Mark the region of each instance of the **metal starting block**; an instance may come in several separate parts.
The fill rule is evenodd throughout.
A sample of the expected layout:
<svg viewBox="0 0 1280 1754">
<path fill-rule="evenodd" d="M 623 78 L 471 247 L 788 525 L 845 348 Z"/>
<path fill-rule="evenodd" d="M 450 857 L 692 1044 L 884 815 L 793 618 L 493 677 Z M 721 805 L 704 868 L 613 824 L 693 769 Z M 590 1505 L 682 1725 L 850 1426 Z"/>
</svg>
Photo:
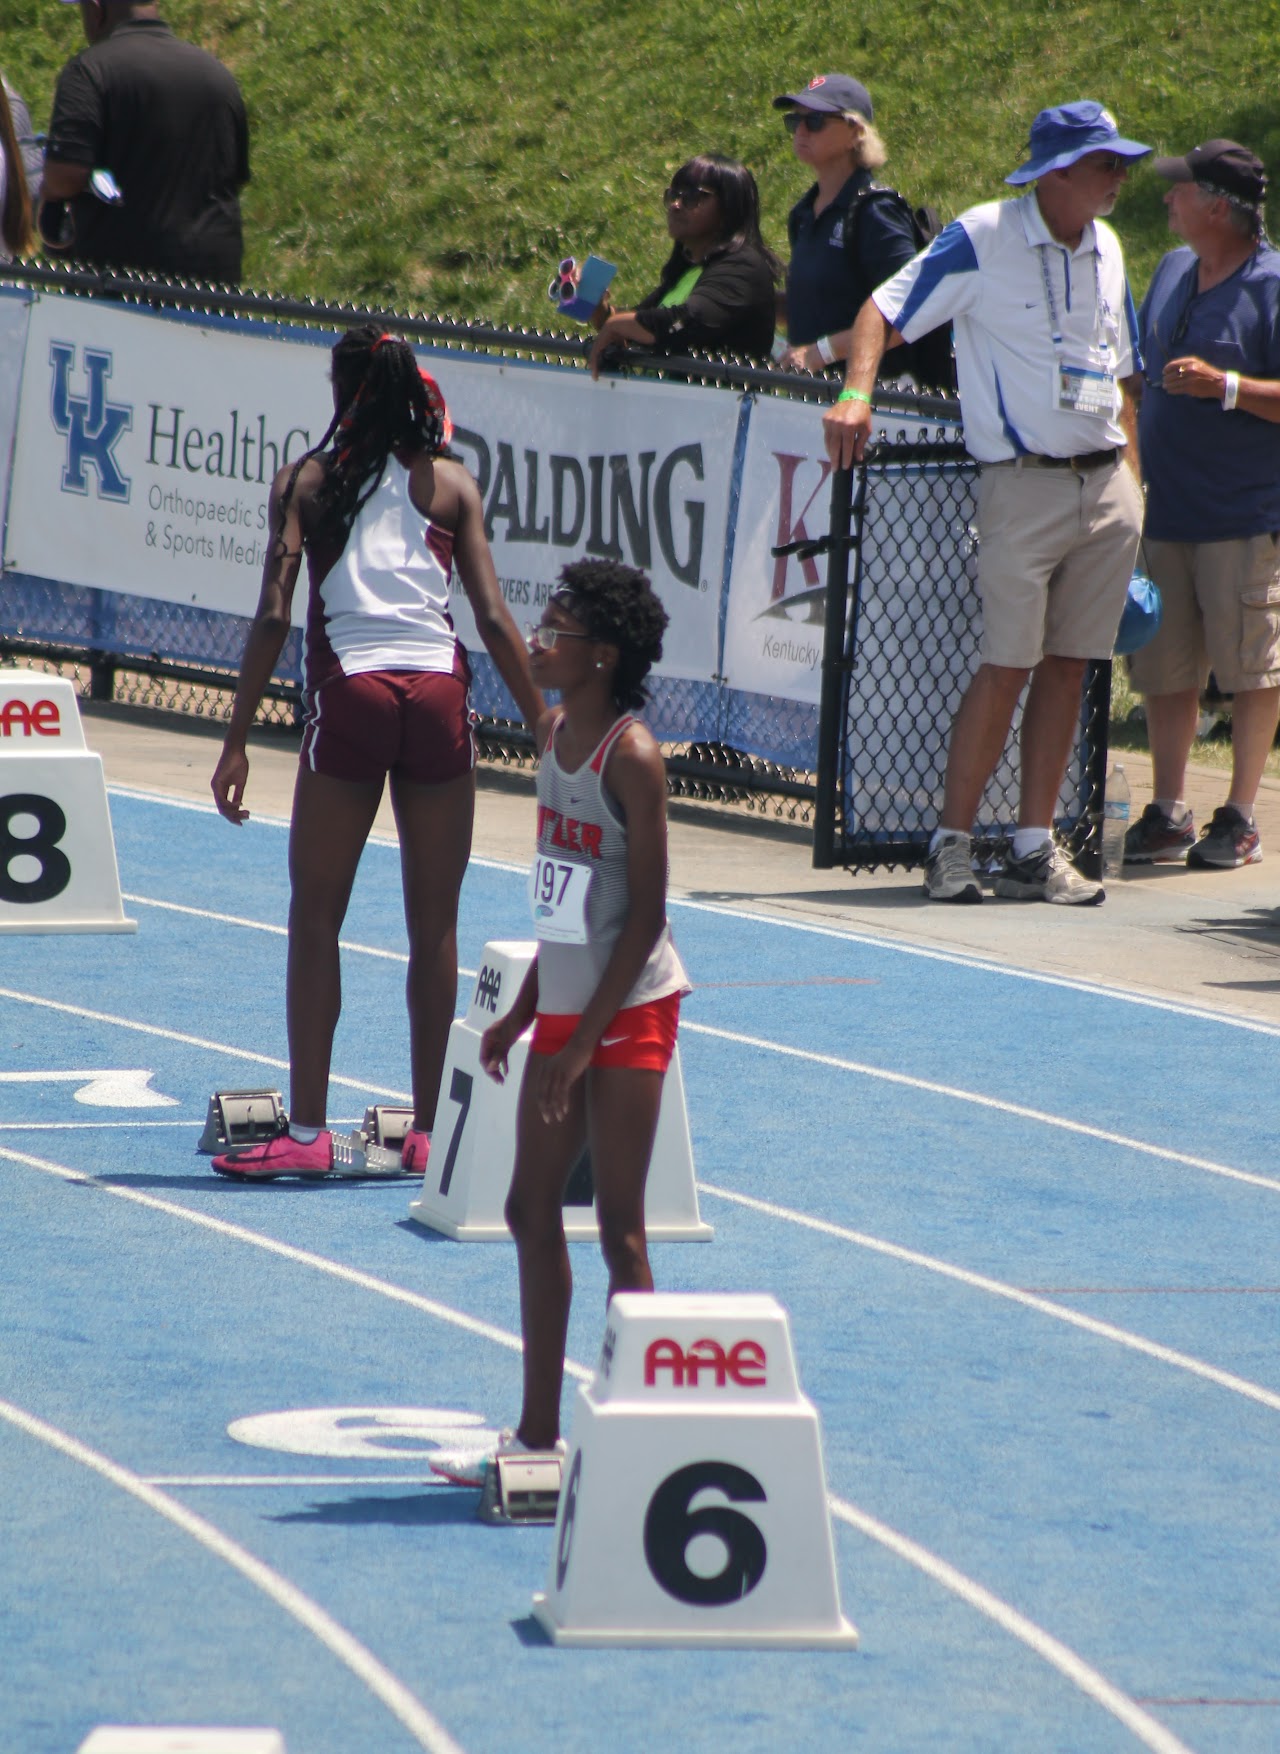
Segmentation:
<svg viewBox="0 0 1280 1754">
<path fill-rule="evenodd" d="M 334 1133 L 332 1140 L 332 1161 L 330 1173 L 334 1178 L 344 1179 L 399 1178 L 404 1174 L 399 1148 L 393 1151 L 369 1141 L 362 1130 L 354 1130 L 345 1137 Z"/>
<path fill-rule="evenodd" d="M 216 1091 L 210 1098 L 204 1129 L 197 1147 L 199 1153 L 211 1155 L 252 1145 L 275 1137 L 287 1123 L 281 1092 L 274 1089 Z"/>
<path fill-rule="evenodd" d="M 479 1520 L 492 1524 L 555 1524 L 562 1480 L 563 1457 L 554 1451 L 522 1453 L 496 1456 L 487 1468 L 478 1513 Z"/>
<path fill-rule="evenodd" d="M 406 1134 L 412 1127 L 414 1112 L 413 1107 L 395 1107 L 384 1105 L 370 1105 L 366 1109 L 361 1130 L 366 1140 L 375 1145 L 398 1151 L 402 1148 Z"/>
</svg>

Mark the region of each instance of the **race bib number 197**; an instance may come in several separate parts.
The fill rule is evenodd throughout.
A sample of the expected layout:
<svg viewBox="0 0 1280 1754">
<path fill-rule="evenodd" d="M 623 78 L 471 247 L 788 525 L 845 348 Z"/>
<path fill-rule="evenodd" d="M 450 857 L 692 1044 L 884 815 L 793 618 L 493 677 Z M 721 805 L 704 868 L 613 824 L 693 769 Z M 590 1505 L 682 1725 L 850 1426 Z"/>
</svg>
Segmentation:
<svg viewBox="0 0 1280 1754">
<path fill-rule="evenodd" d="M 593 873 L 588 867 L 539 855 L 531 868 L 528 883 L 530 907 L 536 935 L 542 941 L 584 945 L 587 941 L 587 905 Z"/>
</svg>

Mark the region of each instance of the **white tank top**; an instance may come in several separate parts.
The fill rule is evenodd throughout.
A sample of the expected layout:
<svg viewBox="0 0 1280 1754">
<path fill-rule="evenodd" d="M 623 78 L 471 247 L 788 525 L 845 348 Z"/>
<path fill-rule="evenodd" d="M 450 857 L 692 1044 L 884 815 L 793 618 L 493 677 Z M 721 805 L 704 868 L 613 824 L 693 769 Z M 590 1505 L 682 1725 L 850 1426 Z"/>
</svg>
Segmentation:
<svg viewBox="0 0 1280 1754">
<path fill-rule="evenodd" d="M 320 586 L 325 636 L 345 675 L 397 669 L 451 673 L 458 645 L 449 610 L 450 563 L 436 552 L 434 527 L 410 499 L 408 470 L 392 454 L 377 488 L 354 520 L 346 545 Z M 451 551 L 451 536 L 441 531 L 441 547 L 446 558 Z"/>
<path fill-rule="evenodd" d="M 609 754 L 632 718 L 626 714 L 613 725 L 581 768 L 566 773 L 556 755 L 557 720 L 540 763 L 537 781 L 538 820 L 537 855 L 590 872 L 590 886 L 586 906 L 586 943 L 538 942 L 539 1011 L 548 1014 L 581 1014 L 596 990 L 630 907 L 626 863 L 628 835 L 604 780 Z M 691 989 L 666 921 L 645 965 L 620 1010 Z"/>
</svg>

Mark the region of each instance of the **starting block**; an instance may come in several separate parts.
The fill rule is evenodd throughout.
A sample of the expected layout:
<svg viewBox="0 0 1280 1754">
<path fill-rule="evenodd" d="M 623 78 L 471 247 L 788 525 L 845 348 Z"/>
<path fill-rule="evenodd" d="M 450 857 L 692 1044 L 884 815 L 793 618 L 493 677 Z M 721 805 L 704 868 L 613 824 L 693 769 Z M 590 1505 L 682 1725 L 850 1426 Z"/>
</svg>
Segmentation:
<svg viewBox="0 0 1280 1754">
<path fill-rule="evenodd" d="M 34 671 L 4 669 L 0 671 L 0 933 L 97 932 L 135 932 L 137 923 L 124 917 L 101 757 L 86 748 L 75 690 L 68 680 Z"/>
<path fill-rule="evenodd" d="M 553 1524 L 556 1519 L 562 1477 L 563 1457 L 555 1452 L 498 1455 L 487 1469 L 478 1514 L 480 1520 L 493 1524 Z"/>
<path fill-rule="evenodd" d="M 259 1143 L 276 1136 L 286 1122 L 282 1093 L 274 1090 L 217 1091 L 210 1097 L 204 1129 L 197 1147 L 199 1153 L 213 1155 Z"/>
<path fill-rule="evenodd" d="M 533 1597 L 533 1614 L 556 1645 L 668 1645 L 848 1649 L 857 1645 L 857 1632 L 841 1612 L 817 1411 L 799 1390 L 786 1313 L 770 1295 L 621 1294 L 611 1299 L 600 1363 L 591 1384 L 579 1388 L 546 1590 Z"/>
<path fill-rule="evenodd" d="M 414 1113 L 413 1107 L 395 1107 L 384 1105 L 370 1105 L 366 1110 L 361 1130 L 367 1142 L 398 1151 L 403 1147 L 405 1136 L 412 1128 Z"/>
<path fill-rule="evenodd" d="M 216 1091 L 209 1100 L 205 1126 L 196 1150 L 202 1154 L 215 1155 L 272 1139 L 288 1124 L 279 1090 Z M 393 1178 L 403 1176 L 400 1145 L 403 1130 L 393 1148 L 382 1142 L 394 1138 L 392 1117 L 407 1113 L 411 1122 L 413 1111 L 371 1108 L 366 1111 L 364 1127 L 345 1136 L 334 1133 L 332 1142 L 333 1162 L 331 1174 L 340 1179 Z"/>
<path fill-rule="evenodd" d="M 532 1033 L 529 1029 L 511 1048 L 506 1081 L 498 1086 L 480 1066 L 480 1042 L 485 1029 L 510 1008 L 534 956 L 535 942 L 493 941 L 486 945 L 467 1012 L 451 1025 L 432 1151 L 419 1193 L 408 1208 L 412 1220 L 458 1240 L 511 1240 L 503 1212 L 514 1163 L 518 1098 Z M 646 1232 L 650 1241 L 709 1240 L 714 1233 L 699 1212 L 681 1066 L 678 1046 L 665 1080 L 646 1191 Z M 585 1154 L 570 1176 L 564 1208 L 565 1234 L 569 1240 L 598 1240 L 589 1161 Z"/>
</svg>

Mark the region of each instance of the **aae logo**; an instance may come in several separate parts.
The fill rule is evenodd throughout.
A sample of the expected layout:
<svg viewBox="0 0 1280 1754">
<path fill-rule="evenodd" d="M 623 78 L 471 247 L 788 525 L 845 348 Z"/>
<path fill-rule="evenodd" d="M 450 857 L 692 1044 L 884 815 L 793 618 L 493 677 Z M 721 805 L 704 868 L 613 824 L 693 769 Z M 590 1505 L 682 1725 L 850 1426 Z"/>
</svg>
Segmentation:
<svg viewBox="0 0 1280 1754">
<path fill-rule="evenodd" d="M 107 401 L 107 383 L 112 371 L 112 353 L 88 347 L 84 348 L 84 376 L 88 384 L 85 394 L 72 394 L 72 379 L 76 364 L 76 345 L 57 341 L 50 344 L 50 363 L 52 368 L 51 417 L 55 430 L 67 439 L 66 459 L 61 478 L 63 492 L 88 495 L 87 466 L 91 466 L 96 477 L 98 497 L 124 504 L 130 499 L 130 478 L 122 473 L 113 452 L 122 434 L 133 428 L 133 406 Z"/>
</svg>

